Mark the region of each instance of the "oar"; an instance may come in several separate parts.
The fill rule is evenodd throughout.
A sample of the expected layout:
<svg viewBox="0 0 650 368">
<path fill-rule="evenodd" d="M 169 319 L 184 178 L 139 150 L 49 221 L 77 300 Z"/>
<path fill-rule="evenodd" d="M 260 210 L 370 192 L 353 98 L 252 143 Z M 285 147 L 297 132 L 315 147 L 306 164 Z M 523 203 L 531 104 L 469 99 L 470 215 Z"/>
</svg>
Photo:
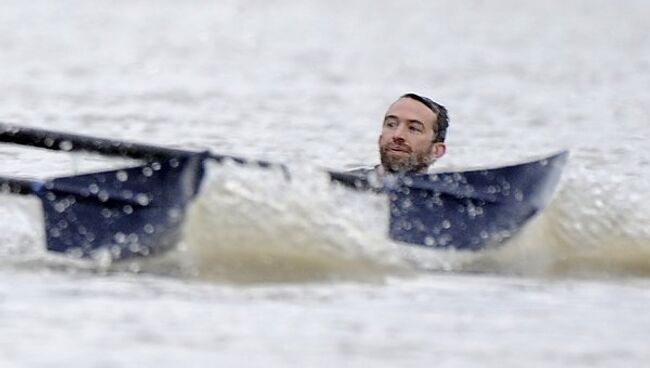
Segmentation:
<svg viewBox="0 0 650 368">
<path fill-rule="evenodd" d="M 10 143 L 52 150 L 71 152 L 82 151 L 105 155 L 151 161 L 196 155 L 198 152 L 163 147 L 95 137 L 21 126 L 0 122 L 0 143 Z M 262 160 L 251 160 L 235 156 L 209 153 L 210 158 L 217 161 L 229 160 L 241 164 L 254 164 L 263 167 L 278 167 L 286 170 L 283 165 Z"/>
<path fill-rule="evenodd" d="M 141 165 L 129 168 L 42 180 L 32 180 L 4 177 L 0 177 L 0 191 L 7 193 L 38 196 L 41 200 L 44 209 L 47 241 L 47 248 L 52 251 L 69 252 L 82 256 L 91 256 L 99 250 L 107 250 L 115 258 L 124 258 L 136 255 L 146 255 L 168 249 L 177 242 L 186 206 L 197 192 L 203 177 L 204 160 L 225 161 L 268 168 L 279 168 L 288 179 L 288 170 L 284 165 L 260 160 L 250 160 L 235 156 L 189 151 L 20 126 L 0 122 L 0 142 L 68 152 L 90 152 L 111 156 L 139 159 L 145 162 Z M 340 174 L 337 180 L 352 183 L 358 179 L 354 176 Z"/>
<path fill-rule="evenodd" d="M 83 257 L 96 256 L 102 253 L 108 254 L 116 260 L 136 255 L 147 255 L 166 250 L 174 246 L 178 241 L 186 206 L 195 195 L 202 177 L 204 160 L 207 154 L 198 153 L 150 161 L 138 166 L 122 169 L 43 180 L 29 180 L 0 177 L 0 188 L 4 192 L 35 196 L 40 199 L 44 214 L 47 250 L 69 253 Z"/>
</svg>

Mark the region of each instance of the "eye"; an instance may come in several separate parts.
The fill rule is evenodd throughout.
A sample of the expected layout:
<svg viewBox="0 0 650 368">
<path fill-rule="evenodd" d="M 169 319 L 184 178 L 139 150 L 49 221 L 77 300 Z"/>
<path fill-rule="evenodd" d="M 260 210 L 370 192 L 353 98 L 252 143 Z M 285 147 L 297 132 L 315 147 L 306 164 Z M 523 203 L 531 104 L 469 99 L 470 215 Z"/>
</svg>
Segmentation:
<svg viewBox="0 0 650 368">
<path fill-rule="evenodd" d="M 384 122 L 384 126 L 390 128 L 395 128 L 397 125 L 397 121 L 390 119 L 391 120 L 387 120 Z"/>
<path fill-rule="evenodd" d="M 421 127 L 418 125 L 410 125 L 409 128 L 410 131 L 414 133 L 422 133 L 423 131 L 422 127 Z"/>
</svg>

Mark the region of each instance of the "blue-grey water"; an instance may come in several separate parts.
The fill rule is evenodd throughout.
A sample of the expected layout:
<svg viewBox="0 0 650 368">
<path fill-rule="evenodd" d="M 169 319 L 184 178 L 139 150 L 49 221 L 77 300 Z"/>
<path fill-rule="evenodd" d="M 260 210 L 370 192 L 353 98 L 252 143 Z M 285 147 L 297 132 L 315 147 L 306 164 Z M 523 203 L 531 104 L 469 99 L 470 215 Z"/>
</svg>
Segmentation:
<svg viewBox="0 0 650 368">
<path fill-rule="evenodd" d="M 0 121 L 190 149 L 198 149 L 287 163 L 297 179 L 287 183 L 278 172 L 230 166 L 211 166 L 202 192 L 190 209 L 178 251 L 148 261 L 111 264 L 102 260 L 87 262 L 45 252 L 42 216 L 37 200 L 2 194 L 0 206 L 0 365 L 4 367 L 278 366 L 609 367 L 646 367 L 650 358 L 650 319 L 646 311 L 650 301 L 650 154 L 645 147 L 650 136 L 650 4 L 642 0 L 500 1 L 253 1 L 0 1 Z M 569 148 L 572 155 L 553 202 L 514 239 L 498 249 L 475 253 L 417 249 L 386 240 L 386 205 L 382 198 L 329 186 L 321 168 L 343 169 L 378 163 L 376 144 L 381 119 L 388 104 L 408 90 L 425 94 L 448 106 L 451 116 L 447 155 L 435 165 L 441 169 L 501 165 Z M 0 146 L 0 176 L 52 177 L 122 165 L 96 156 L 52 153 L 4 144 Z"/>
</svg>

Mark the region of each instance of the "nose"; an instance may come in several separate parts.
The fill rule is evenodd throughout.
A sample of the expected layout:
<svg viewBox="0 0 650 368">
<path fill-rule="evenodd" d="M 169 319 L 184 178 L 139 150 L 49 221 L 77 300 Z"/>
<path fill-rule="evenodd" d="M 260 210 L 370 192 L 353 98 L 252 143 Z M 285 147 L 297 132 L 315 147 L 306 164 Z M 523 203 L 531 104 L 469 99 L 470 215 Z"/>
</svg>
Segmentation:
<svg viewBox="0 0 650 368">
<path fill-rule="evenodd" d="M 400 124 L 394 131 L 393 138 L 392 136 L 393 141 L 399 141 L 401 142 L 405 140 L 406 126 L 405 128 L 404 124 Z"/>
</svg>

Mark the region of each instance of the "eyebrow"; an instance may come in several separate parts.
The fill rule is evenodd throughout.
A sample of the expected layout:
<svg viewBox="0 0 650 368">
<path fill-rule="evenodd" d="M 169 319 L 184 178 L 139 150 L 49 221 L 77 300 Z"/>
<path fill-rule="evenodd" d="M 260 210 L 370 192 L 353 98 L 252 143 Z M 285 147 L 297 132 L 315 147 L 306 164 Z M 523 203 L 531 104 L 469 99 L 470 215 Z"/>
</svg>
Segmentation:
<svg viewBox="0 0 650 368">
<path fill-rule="evenodd" d="M 399 120 L 401 119 L 398 116 L 394 115 L 390 114 L 392 115 L 386 115 L 384 118 L 384 120 L 391 118 Z M 423 124 L 422 122 L 416 119 L 408 119 L 407 122 L 412 123 L 418 123 Z"/>
<path fill-rule="evenodd" d="M 418 120 L 412 119 L 413 120 L 408 120 L 406 121 L 410 124 L 415 124 L 413 123 L 420 125 L 424 128 L 425 126 L 423 122 L 422 124 L 422 122 Z"/>
<path fill-rule="evenodd" d="M 425 125 L 424 123 L 418 120 L 414 119 L 405 120 L 410 124 L 414 124 L 412 123 L 418 124 L 424 127 Z M 384 117 L 384 121 L 386 121 L 388 119 L 393 119 L 400 120 L 398 116 L 394 115 L 387 115 Z"/>
</svg>

